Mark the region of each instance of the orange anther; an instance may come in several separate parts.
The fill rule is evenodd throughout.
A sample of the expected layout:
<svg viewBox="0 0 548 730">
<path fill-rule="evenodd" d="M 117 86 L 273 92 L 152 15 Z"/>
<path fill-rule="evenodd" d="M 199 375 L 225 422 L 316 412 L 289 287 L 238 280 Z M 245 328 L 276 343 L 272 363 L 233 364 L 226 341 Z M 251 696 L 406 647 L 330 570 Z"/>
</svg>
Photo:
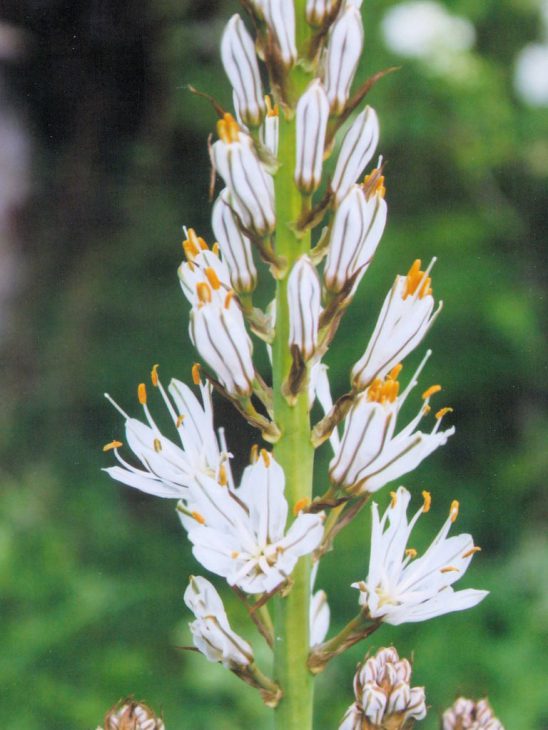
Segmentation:
<svg viewBox="0 0 548 730">
<path fill-rule="evenodd" d="M 234 291 L 233 290 L 229 290 L 225 298 L 224 305 L 224 309 L 229 309 L 232 299 L 234 295 Z"/>
<path fill-rule="evenodd" d="M 151 381 L 153 386 L 157 388 L 159 381 L 159 379 L 157 371 L 160 365 L 156 364 L 152 366 L 151 373 Z"/>
<path fill-rule="evenodd" d="M 267 112 L 267 116 L 272 117 L 279 115 L 279 109 L 278 104 L 271 105 L 273 104 L 269 95 L 265 95 L 264 98 L 265 103 Z"/>
<path fill-rule="evenodd" d="M 403 299 L 405 299 L 409 296 L 415 294 L 416 291 L 420 299 L 432 293 L 430 277 L 425 277 L 425 272 L 421 271 L 421 260 L 417 259 L 413 263 L 407 275 L 405 289 L 403 295 Z"/>
<path fill-rule="evenodd" d="M 122 442 L 115 440 L 112 441 L 103 446 L 103 452 L 107 452 L 111 450 L 119 448 L 123 446 Z"/>
<path fill-rule="evenodd" d="M 459 569 L 454 566 L 447 566 L 439 570 L 441 573 L 458 572 L 460 572 Z"/>
<path fill-rule="evenodd" d="M 423 504 L 422 510 L 424 514 L 425 513 L 429 512 L 429 511 L 431 507 L 431 502 L 432 500 L 430 492 L 429 492 L 425 490 L 423 492 L 422 490 Z"/>
<path fill-rule="evenodd" d="M 227 472 L 226 468 L 224 464 L 221 464 L 219 468 L 218 483 L 222 486 L 226 486 L 228 483 Z"/>
<path fill-rule="evenodd" d="M 160 440 L 161 439 L 155 438 L 153 442 L 154 449 L 156 453 L 159 453 L 162 449 L 162 444 Z"/>
<path fill-rule="evenodd" d="M 191 371 L 193 383 L 196 385 L 199 385 L 201 381 L 200 375 L 201 365 L 198 363 L 193 363 Z"/>
<path fill-rule="evenodd" d="M 215 270 L 210 267 L 206 267 L 204 271 L 205 275 L 209 282 L 211 286 L 214 290 L 219 290 L 221 283 Z"/>
<path fill-rule="evenodd" d="M 190 514 L 199 524 L 204 525 L 206 521 L 205 519 L 200 513 L 196 511 L 192 511 Z"/>
<path fill-rule="evenodd" d="M 184 415 L 180 415 L 177 417 L 176 424 L 176 428 L 180 428 L 185 418 L 185 416 Z"/>
<path fill-rule="evenodd" d="M 447 413 L 451 413 L 454 409 L 450 407 L 444 407 L 439 410 L 435 413 L 435 417 L 438 421 L 439 420 L 444 417 Z"/>
<path fill-rule="evenodd" d="M 459 503 L 457 500 L 453 500 L 451 504 L 449 516 L 452 523 L 454 523 L 456 520 L 458 516 L 459 510 Z"/>
<path fill-rule="evenodd" d="M 467 558 L 476 553 L 481 551 L 481 547 L 477 546 L 476 546 L 466 551 L 462 556 L 463 559 Z"/>
<path fill-rule="evenodd" d="M 190 263 L 198 254 L 200 250 L 188 239 L 183 242 L 183 249 L 186 256 Z"/>
<path fill-rule="evenodd" d="M 220 248 L 218 242 L 214 242 L 212 246 L 212 252 L 216 255 L 218 256 L 220 251 Z"/>
<path fill-rule="evenodd" d="M 211 302 L 211 290 L 209 286 L 206 282 L 198 282 L 196 286 L 196 293 L 200 304 L 205 304 Z"/>
<path fill-rule="evenodd" d="M 232 551 L 231 554 L 231 558 L 233 559 L 237 559 L 239 557 L 240 553 L 237 551 Z"/>
<path fill-rule="evenodd" d="M 220 139 L 227 144 L 238 141 L 239 137 L 239 127 L 233 116 L 229 113 L 225 113 L 222 119 L 218 120 L 217 125 L 217 131 Z"/>
<path fill-rule="evenodd" d="M 382 198 L 384 198 L 386 193 L 386 188 L 384 184 L 385 180 L 381 168 L 375 168 L 371 173 L 365 176 L 363 183 L 363 185 L 367 199 L 370 199 L 373 195 L 377 194 Z"/>
<path fill-rule="evenodd" d="M 147 396 L 146 387 L 144 383 L 140 383 L 137 390 L 138 397 L 139 403 L 144 406 L 147 402 Z"/>
<path fill-rule="evenodd" d="M 442 389 L 441 385 L 433 385 L 428 388 L 428 389 L 424 391 L 422 395 L 422 399 L 425 400 L 429 399 L 430 397 L 438 392 L 440 392 Z"/>
<path fill-rule="evenodd" d="M 400 363 L 396 365 L 395 365 L 390 372 L 387 377 L 392 380 L 397 380 L 398 377 L 403 367 L 404 366 Z"/>
<path fill-rule="evenodd" d="M 306 497 L 303 497 L 296 502 L 293 508 L 293 515 L 296 515 L 295 516 L 304 509 L 309 506 L 310 502 L 310 499 Z"/>
<path fill-rule="evenodd" d="M 407 548 L 405 551 L 406 556 L 410 558 L 410 559 L 414 559 L 417 555 L 418 554 L 416 549 L 412 548 Z"/>
<path fill-rule="evenodd" d="M 391 501 L 390 506 L 391 508 L 395 508 L 397 504 L 397 494 L 395 491 L 391 491 L 390 493 Z"/>
<path fill-rule="evenodd" d="M 250 451 L 250 462 L 251 464 L 255 464 L 258 460 L 259 454 L 259 448 L 257 444 L 253 444 Z"/>
<path fill-rule="evenodd" d="M 271 463 L 271 456 L 269 452 L 265 449 L 263 447 L 260 451 L 260 454 L 266 467 L 269 467 Z"/>
</svg>

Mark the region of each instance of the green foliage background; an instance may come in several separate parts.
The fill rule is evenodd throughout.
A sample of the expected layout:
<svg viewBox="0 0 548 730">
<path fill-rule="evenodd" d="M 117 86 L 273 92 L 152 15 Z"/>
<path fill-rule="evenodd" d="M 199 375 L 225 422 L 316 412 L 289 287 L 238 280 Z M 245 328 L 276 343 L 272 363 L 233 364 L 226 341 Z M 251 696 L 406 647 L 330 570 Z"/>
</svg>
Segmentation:
<svg viewBox="0 0 548 730">
<path fill-rule="evenodd" d="M 91 102 L 85 88 L 68 117 L 82 122 L 64 129 L 62 115 L 43 122 L 47 112 L 63 110 L 74 94 L 62 86 L 46 100 L 39 75 L 30 82 L 28 113 L 35 127 L 35 193 L 24 226 L 30 275 L 17 309 L 15 335 L 3 353 L 0 521 L 0 592 L 2 633 L 0 726 L 15 730 L 95 728 L 108 706 L 130 693 L 164 712 L 167 729 L 215 727 L 219 730 L 255 727 L 269 716 L 254 693 L 221 668 L 176 647 L 189 643 L 188 614 L 181 600 L 188 573 L 198 570 L 171 505 L 117 485 L 99 470 L 111 463 L 101 444 L 124 434 L 121 420 L 101 396 L 106 389 L 129 411 L 138 414 L 135 388 L 157 361 L 164 377 L 188 378 L 194 356 L 186 330 L 186 307 L 176 279 L 182 224 L 192 225 L 210 239 L 206 140 L 215 120 L 207 104 L 182 90 L 189 82 L 230 104 L 228 84 L 220 67 L 217 48 L 223 22 L 238 8 L 236 2 L 197 3 L 164 1 L 133 6 L 135 24 L 128 29 L 143 46 L 142 88 L 127 90 L 141 99 L 139 124 L 122 118 L 99 130 L 91 112 L 113 100 Z M 390 215 L 384 240 L 327 359 L 336 394 L 343 392 L 351 363 L 361 354 L 384 296 L 396 273 L 404 273 L 414 258 L 438 256 L 433 286 L 446 305 L 427 343 L 435 351 L 422 382 L 442 382 L 458 434 L 404 482 L 416 494 L 427 487 L 435 502 L 420 537 L 426 541 L 438 528 L 452 498 L 461 500 L 460 530 L 472 532 L 483 549 L 462 584 L 493 591 L 479 608 L 422 624 L 385 628 L 373 637 L 372 648 L 394 643 L 402 654 L 415 657 L 415 683 L 426 685 L 431 711 L 425 729 L 437 728 L 439 714 L 459 692 L 476 698 L 487 693 L 507 729 L 538 730 L 548 727 L 548 715 L 542 701 L 546 678 L 546 542 L 542 532 L 542 472 L 546 464 L 546 352 L 541 335 L 543 299 L 542 243 L 547 214 L 548 141 L 546 111 L 523 107 L 514 97 L 511 80 L 513 58 L 522 46 L 537 38 L 538 6 L 531 0 L 447 0 L 446 6 L 474 22 L 478 40 L 468 59 L 468 72 L 441 75 L 413 60 L 378 84 L 369 97 L 381 119 Z M 354 614 L 357 597 L 348 584 L 366 575 L 369 520 L 365 514 L 345 533 L 322 565 L 318 583 L 328 590 L 335 628 Z M 318 729 L 334 728 L 351 699 L 352 670 L 365 651 L 361 645 L 334 663 L 318 682 Z M 379 23 L 391 1 L 367 0 L 363 7 L 368 40 L 360 77 L 403 61 L 385 50 Z M 225 404 L 218 402 L 218 422 L 227 425 L 237 471 L 242 469 L 253 435 Z M 237 626 L 260 647 L 260 642 L 228 596 Z M 14 11 L 10 17 L 43 37 L 45 30 Z M 108 64 L 98 60 L 99 79 L 108 78 Z M 384 506 L 387 489 L 377 496 Z"/>
</svg>

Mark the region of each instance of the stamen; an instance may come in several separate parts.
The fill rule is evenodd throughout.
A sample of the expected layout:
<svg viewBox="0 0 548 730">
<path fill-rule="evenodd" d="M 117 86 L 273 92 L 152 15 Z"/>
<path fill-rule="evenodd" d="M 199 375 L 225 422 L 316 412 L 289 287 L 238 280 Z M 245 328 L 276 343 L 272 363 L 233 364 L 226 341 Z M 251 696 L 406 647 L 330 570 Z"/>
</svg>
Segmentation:
<svg viewBox="0 0 548 730">
<path fill-rule="evenodd" d="M 296 502 L 293 508 L 293 515 L 297 516 L 302 510 L 309 506 L 311 500 L 307 497 L 303 497 Z"/>
<path fill-rule="evenodd" d="M 209 286 L 206 282 L 199 282 L 196 286 L 196 293 L 200 304 L 205 304 L 211 302 L 211 290 Z"/>
<path fill-rule="evenodd" d="M 157 371 L 160 365 L 156 364 L 152 366 L 151 375 L 151 380 L 152 384 L 154 387 L 158 387 L 159 378 L 158 375 Z"/>
<path fill-rule="evenodd" d="M 179 415 L 176 420 L 176 428 L 180 428 L 185 418 L 185 416 L 183 415 Z"/>
<path fill-rule="evenodd" d="M 264 464 L 267 468 L 270 466 L 271 462 L 271 458 L 270 454 L 267 450 L 263 448 L 260 452 L 261 456 L 263 459 Z"/>
<path fill-rule="evenodd" d="M 212 246 L 212 252 L 217 256 L 219 256 L 220 248 L 218 242 L 214 242 Z"/>
<path fill-rule="evenodd" d="M 454 409 L 451 407 L 444 407 L 439 410 L 435 413 L 435 417 L 437 420 L 441 420 L 447 413 L 451 413 Z"/>
<path fill-rule="evenodd" d="M 431 493 L 425 490 L 421 492 L 424 501 L 422 510 L 424 514 L 430 511 L 432 498 L 431 497 Z"/>
<path fill-rule="evenodd" d="M 418 554 L 416 549 L 412 548 L 407 548 L 405 551 L 406 556 L 410 558 L 410 559 L 414 559 L 417 555 Z"/>
<path fill-rule="evenodd" d="M 155 438 L 153 442 L 154 449 L 156 453 L 157 453 L 161 452 L 162 448 L 162 444 L 160 440 L 161 439 Z"/>
<path fill-rule="evenodd" d="M 250 462 L 251 464 L 255 464 L 258 460 L 259 454 L 259 448 L 257 444 L 253 444 L 250 451 Z"/>
<path fill-rule="evenodd" d="M 271 117 L 275 117 L 279 116 L 279 109 L 278 104 L 272 105 L 271 99 L 269 95 L 264 95 L 264 99 L 267 112 L 267 116 Z"/>
<path fill-rule="evenodd" d="M 102 447 L 103 452 L 107 452 L 114 449 L 114 450 L 123 446 L 123 443 L 119 441 L 115 440 L 113 440 Z"/>
<path fill-rule="evenodd" d="M 199 524 L 204 525 L 205 525 L 206 521 L 204 517 L 198 512 L 193 510 L 190 514 Z"/>
<path fill-rule="evenodd" d="M 459 510 L 459 503 L 457 500 L 453 500 L 451 504 L 449 515 L 451 521 L 453 524 L 456 520 L 458 516 Z"/>
<path fill-rule="evenodd" d="M 422 395 L 422 399 L 425 400 L 429 399 L 431 396 L 442 390 L 442 386 L 440 385 L 431 385 L 427 390 L 426 389 Z"/>
<path fill-rule="evenodd" d="M 233 116 L 229 113 L 225 113 L 223 119 L 218 120 L 217 125 L 217 132 L 221 140 L 227 144 L 238 141 L 239 137 L 239 126 Z"/>
<path fill-rule="evenodd" d="M 428 295 L 432 294 L 431 283 L 431 279 L 428 275 L 436 259 L 434 257 L 425 273 L 420 269 L 421 263 L 421 259 L 416 259 L 413 263 L 406 277 L 406 286 L 403 295 L 403 299 L 406 299 L 408 296 L 416 294 L 418 298 L 422 298 Z"/>
<path fill-rule="evenodd" d="M 380 379 L 376 378 L 369 387 L 367 393 L 367 397 L 370 402 L 386 403 L 386 401 L 393 402 L 397 399 L 399 392 L 399 382 L 391 377 L 390 373 L 384 382 Z M 392 372 L 396 371 L 394 368 Z"/>
<path fill-rule="evenodd" d="M 144 383 L 140 383 L 137 390 L 138 398 L 140 404 L 142 405 L 146 405 L 147 401 L 147 396 L 146 387 Z"/>
<path fill-rule="evenodd" d="M 104 396 L 113 406 L 126 420 L 130 419 L 129 415 L 120 407 L 108 393 L 104 393 Z"/>
<path fill-rule="evenodd" d="M 200 385 L 201 379 L 200 380 L 200 375 L 201 365 L 198 363 L 194 363 L 191 370 L 193 383 L 196 385 Z"/>
<path fill-rule="evenodd" d="M 219 470 L 218 483 L 223 487 L 227 485 L 228 483 L 227 473 L 226 468 L 224 464 L 220 464 Z"/>
<path fill-rule="evenodd" d="M 189 262 L 192 262 L 194 258 L 199 254 L 199 250 L 191 241 L 187 239 L 182 244 L 184 252 Z"/>
<path fill-rule="evenodd" d="M 387 378 L 388 378 L 392 380 L 397 380 L 398 377 L 403 367 L 403 363 L 398 363 L 400 364 L 395 365 L 388 375 Z"/>
<path fill-rule="evenodd" d="M 237 551 L 232 551 L 231 553 L 231 557 L 232 559 L 236 559 L 238 558 L 240 553 Z"/>
<path fill-rule="evenodd" d="M 396 507 L 397 503 L 397 494 L 395 491 L 391 491 L 390 493 L 391 499 L 390 507 L 393 509 Z"/>
<path fill-rule="evenodd" d="M 465 559 L 478 552 L 481 552 L 482 548 L 478 546 L 476 546 L 465 552 L 461 557 Z"/>
<path fill-rule="evenodd" d="M 461 572 L 460 571 L 457 567 L 453 566 L 447 566 L 439 570 L 442 573 L 457 572 Z"/>
<path fill-rule="evenodd" d="M 232 299 L 234 295 L 234 291 L 230 290 L 225 297 L 224 306 L 225 309 L 229 309 Z"/>
<path fill-rule="evenodd" d="M 211 286 L 215 290 L 219 290 L 221 283 L 215 270 L 210 267 L 206 267 L 204 272 Z"/>
<path fill-rule="evenodd" d="M 383 168 L 383 164 L 380 167 L 376 168 L 369 174 L 364 177 L 363 186 L 368 201 L 373 195 L 377 194 L 382 198 L 384 198 L 386 193 L 386 188 L 384 184 L 385 180 L 383 173 L 382 175 Z"/>
</svg>

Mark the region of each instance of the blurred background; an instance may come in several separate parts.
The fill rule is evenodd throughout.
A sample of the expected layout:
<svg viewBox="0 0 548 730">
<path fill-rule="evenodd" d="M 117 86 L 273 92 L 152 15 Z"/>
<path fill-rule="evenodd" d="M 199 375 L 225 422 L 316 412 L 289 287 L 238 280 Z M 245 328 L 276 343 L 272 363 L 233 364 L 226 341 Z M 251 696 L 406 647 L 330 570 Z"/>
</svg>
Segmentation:
<svg viewBox="0 0 548 730">
<path fill-rule="evenodd" d="M 255 727 L 269 716 L 253 691 L 223 669 L 177 647 L 191 642 L 182 597 L 188 574 L 197 570 L 171 503 L 145 496 L 110 480 L 100 469 L 113 463 L 100 447 L 123 433 L 121 418 L 102 397 L 105 390 L 137 416 L 136 386 L 158 362 L 164 379 L 187 378 L 194 355 L 187 333 L 186 306 L 176 278 L 183 224 L 192 225 L 210 241 L 206 138 L 216 121 L 209 106 L 183 89 L 189 82 L 230 104 L 229 86 L 219 63 L 218 45 L 224 22 L 239 8 L 235 1 L 163 0 L 3 0 L 0 11 L 0 610 L 3 640 L 0 655 L 0 725 L 11 730 L 95 728 L 110 705 L 131 693 L 164 713 L 167 729 L 216 727 L 220 730 Z M 542 244 L 548 216 L 548 3 L 544 0 L 456 0 L 395 3 L 388 0 L 365 0 L 366 48 L 359 79 L 393 64 L 402 68 L 379 83 L 367 98 L 381 118 L 390 215 L 384 240 L 328 357 L 336 396 L 346 389 L 349 366 L 361 355 L 387 289 L 415 258 L 438 256 L 433 286 L 446 305 L 426 343 L 435 351 L 421 382 L 441 382 L 458 433 L 403 483 L 416 493 L 429 488 L 435 503 L 419 539 L 430 540 L 455 497 L 461 501 L 460 531 L 471 531 L 483 549 L 461 583 L 493 592 L 477 609 L 421 624 L 384 628 L 372 637 L 371 648 L 394 643 L 403 655 L 415 657 L 414 683 L 426 685 L 431 715 L 421 727 L 434 730 L 441 712 L 459 692 L 476 698 L 488 693 L 504 725 L 515 730 L 545 730 L 547 581 L 541 474 L 547 462 L 546 351 L 541 334 L 546 272 L 542 267 Z M 367 575 L 369 517 L 365 513 L 341 537 L 336 551 L 323 560 L 317 585 L 328 590 L 337 629 L 354 614 L 357 596 L 348 584 Z M 318 729 L 334 728 L 352 698 L 351 678 L 365 647 L 358 646 L 331 665 L 318 682 Z M 237 474 L 242 470 L 253 436 L 228 406 L 218 402 L 218 422 L 227 426 Z M 235 626 L 260 648 L 261 642 L 234 604 Z M 409 360 L 408 371 L 421 357 L 424 347 Z M 387 490 L 377 495 L 384 508 Z"/>
</svg>

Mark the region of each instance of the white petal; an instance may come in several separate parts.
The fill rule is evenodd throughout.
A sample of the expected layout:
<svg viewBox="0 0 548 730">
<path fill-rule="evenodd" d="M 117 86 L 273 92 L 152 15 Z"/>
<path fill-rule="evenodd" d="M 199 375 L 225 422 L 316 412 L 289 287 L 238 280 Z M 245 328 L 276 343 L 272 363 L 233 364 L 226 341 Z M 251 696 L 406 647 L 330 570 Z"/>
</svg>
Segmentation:
<svg viewBox="0 0 548 730">
<path fill-rule="evenodd" d="M 360 13 L 356 7 L 348 4 L 330 29 L 325 67 L 325 85 L 332 112 L 339 115 L 343 110 L 350 93 L 350 88 L 362 53 L 364 37 L 363 27 Z"/>
<path fill-rule="evenodd" d="M 287 294 L 288 298 L 290 322 L 289 335 L 289 345 L 296 345 L 301 352 L 303 359 L 307 360 L 311 358 L 315 351 L 318 339 L 319 321 L 321 310 L 321 290 L 319 278 L 315 268 L 307 256 L 301 256 L 294 265 L 289 276 Z"/>
<path fill-rule="evenodd" d="M 230 20 L 225 29 L 221 42 L 221 58 L 226 72 L 233 87 L 237 100 L 238 110 L 244 124 L 255 126 L 259 124 L 265 113 L 265 106 L 259 69 L 253 40 L 247 31 L 243 22 L 239 15 L 235 14 Z"/>
<path fill-rule="evenodd" d="M 329 116 L 329 103 L 324 89 L 320 81 L 316 79 L 309 86 L 305 92 L 300 98 L 296 110 L 296 152 L 295 183 L 303 193 L 310 194 L 317 189 L 321 181 L 326 129 Z"/>
<path fill-rule="evenodd" d="M 379 127 L 377 115 L 371 107 L 366 106 L 364 110 L 356 117 L 346 134 L 341 147 L 331 185 L 332 189 L 335 193 L 335 202 L 337 206 L 363 172 L 375 153 L 379 137 Z"/>
</svg>

